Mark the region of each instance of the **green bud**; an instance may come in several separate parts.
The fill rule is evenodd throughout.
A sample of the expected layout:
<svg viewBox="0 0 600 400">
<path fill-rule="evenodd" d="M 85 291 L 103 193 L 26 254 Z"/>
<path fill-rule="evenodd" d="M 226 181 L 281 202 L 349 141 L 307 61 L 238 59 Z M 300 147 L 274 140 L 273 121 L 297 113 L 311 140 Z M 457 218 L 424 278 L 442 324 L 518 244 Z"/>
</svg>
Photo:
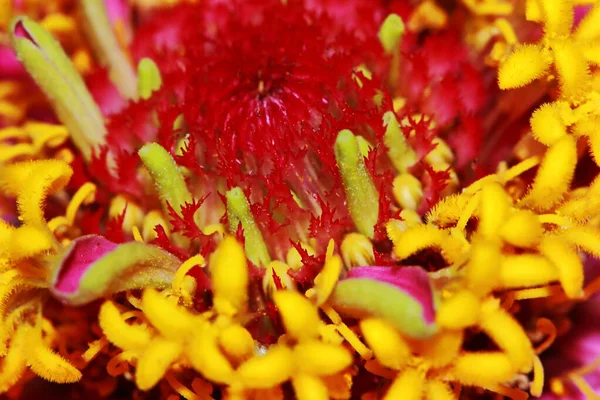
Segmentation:
<svg viewBox="0 0 600 400">
<path fill-rule="evenodd" d="M 258 266 L 265 266 L 269 264 L 271 260 L 266 244 L 251 212 L 248 201 L 241 188 L 236 187 L 226 192 L 227 210 L 227 214 L 229 222 L 229 229 L 231 233 L 235 234 L 241 222 L 244 231 L 245 245 L 245 249 L 246 255 L 251 262 Z"/>
<path fill-rule="evenodd" d="M 109 19 L 104 0 L 81 0 L 84 21 L 83 25 L 96 54 L 102 65 L 108 67 L 110 79 L 124 98 L 137 99 L 137 88 L 135 71 L 128 58 L 119 43 Z"/>
<path fill-rule="evenodd" d="M 88 161 L 91 157 L 93 148 L 105 143 L 106 130 L 103 117 L 97 105 L 90 94 L 83 80 L 57 41 L 40 25 L 26 17 L 18 17 L 11 23 L 11 41 L 18 58 L 49 100 L 61 122 L 68 128 L 72 141 Z"/>
<path fill-rule="evenodd" d="M 172 157 L 163 147 L 156 143 L 150 143 L 143 146 L 138 153 L 144 165 L 149 172 L 155 184 L 165 208 L 167 201 L 175 211 L 180 214 L 181 208 L 186 202 L 191 204 L 192 198 L 182 174 L 179 168 Z"/>
<path fill-rule="evenodd" d="M 414 151 L 407 142 L 405 137 L 393 112 L 389 111 L 383 115 L 383 120 L 386 131 L 384 137 L 384 142 L 388 149 L 388 156 L 393 164 L 399 172 L 406 172 L 408 168 L 414 165 L 417 161 L 417 157 Z"/>
<path fill-rule="evenodd" d="M 138 93 L 141 99 L 147 99 L 151 97 L 152 93 L 160 88 L 162 84 L 162 80 L 160 72 L 154 61 L 148 58 L 143 58 L 138 65 Z"/>
<path fill-rule="evenodd" d="M 358 140 L 350 130 L 341 130 L 338 135 L 334 147 L 337 165 L 342 176 L 343 184 L 348 203 L 350 214 L 359 232 L 368 237 L 373 239 L 374 231 L 374 226 L 378 220 L 379 198 L 378 193 L 365 166 L 363 156 L 361 153 Z"/>
<path fill-rule="evenodd" d="M 384 49 L 388 54 L 392 54 L 397 48 L 399 44 L 405 29 L 404 23 L 400 17 L 396 14 L 389 14 L 386 18 L 382 24 L 379 31 L 379 38 L 382 45 Z"/>
</svg>

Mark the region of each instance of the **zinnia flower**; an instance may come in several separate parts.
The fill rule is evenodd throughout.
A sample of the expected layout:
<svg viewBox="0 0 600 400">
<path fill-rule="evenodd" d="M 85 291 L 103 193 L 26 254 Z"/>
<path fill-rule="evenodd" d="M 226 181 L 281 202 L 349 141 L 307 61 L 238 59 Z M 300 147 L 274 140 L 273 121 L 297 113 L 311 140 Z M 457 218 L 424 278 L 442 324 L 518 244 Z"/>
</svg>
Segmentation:
<svg viewBox="0 0 600 400">
<path fill-rule="evenodd" d="M 577 348 L 596 341 L 591 324 L 578 322 L 575 310 L 591 306 L 599 282 L 585 261 L 600 254 L 597 118 L 600 6 L 577 7 L 567 0 L 433 2 L 334 0 L 135 1 L 83 0 L 77 4 L 10 2 L 0 20 L 8 47 L 1 48 L 0 99 L 0 184 L 3 218 L 0 228 L 0 391 L 14 397 L 27 396 L 37 385 L 35 376 L 70 386 L 73 395 L 142 397 L 147 392 L 160 398 L 297 399 L 432 399 L 484 398 L 493 393 L 510 398 L 592 396 L 596 384 L 581 379 L 598 364 L 597 353 Z M 551 354 L 578 364 L 557 371 Z"/>
</svg>

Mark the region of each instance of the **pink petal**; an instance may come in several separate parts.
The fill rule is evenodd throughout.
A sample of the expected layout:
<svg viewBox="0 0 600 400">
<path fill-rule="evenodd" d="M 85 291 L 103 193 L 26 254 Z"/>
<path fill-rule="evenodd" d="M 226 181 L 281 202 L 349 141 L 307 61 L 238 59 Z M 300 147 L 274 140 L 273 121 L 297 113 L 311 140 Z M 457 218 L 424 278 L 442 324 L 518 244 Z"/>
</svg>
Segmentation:
<svg viewBox="0 0 600 400">
<path fill-rule="evenodd" d="M 79 238 L 75 240 L 67 255 L 62 261 L 58 278 L 54 286 L 55 290 L 67 294 L 71 294 L 76 292 L 79 286 L 82 277 L 91 265 L 102 257 L 116 248 L 118 244 L 111 242 L 100 236 L 92 235 L 87 235 Z"/>
</svg>

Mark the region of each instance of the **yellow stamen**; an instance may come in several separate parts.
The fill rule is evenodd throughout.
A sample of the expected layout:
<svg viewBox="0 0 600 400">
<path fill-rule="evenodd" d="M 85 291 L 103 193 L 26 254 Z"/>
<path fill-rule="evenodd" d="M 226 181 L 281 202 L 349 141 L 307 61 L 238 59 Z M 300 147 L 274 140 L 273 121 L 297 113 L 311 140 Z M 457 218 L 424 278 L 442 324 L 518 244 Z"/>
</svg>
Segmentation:
<svg viewBox="0 0 600 400">
<path fill-rule="evenodd" d="M 133 226 L 132 229 L 132 235 L 135 241 L 138 242 L 144 242 L 144 239 L 143 239 L 138 227 L 137 226 Z"/>
<path fill-rule="evenodd" d="M 382 319 L 371 318 L 361 320 L 359 324 L 365 339 L 369 345 L 378 361 L 384 366 L 396 370 L 401 369 L 408 362 L 411 351 L 408 345 L 397 330 Z"/>
<path fill-rule="evenodd" d="M 556 295 L 562 293 L 561 288 L 557 285 L 552 285 L 543 287 L 539 288 L 527 289 L 518 290 L 510 292 L 515 300 L 523 300 L 541 298 L 551 297 Z"/>
<path fill-rule="evenodd" d="M 392 400 L 401 398 L 405 400 L 420 400 L 424 391 L 425 377 L 417 369 L 408 368 L 399 374 L 392 384 L 384 398 L 384 400 Z"/>
<path fill-rule="evenodd" d="M 367 266 L 372 264 L 374 260 L 373 244 L 367 237 L 358 233 L 350 233 L 344 237 L 340 248 L 344 264 L 348 269 L 358 266 Z"/>
<path fill-rule="evenodd" d="M 290 291 L 279 291 L 273 294 L 274 301 L 280 311 L 284 326 L 289 334 L 299 339 L 309 339 L 318 337 L 318 328 L 322 323 L 319 317 L 316 307 L 307 299 L 299 293 Z"/>
<path fill-rule="evenodd" d="M 441 304 L 436 317 L 436 322 L 442 327 L 450 329 L 462 329 L 473 325 L 479 319 L 480 305 L 479 299 L 470 291 L 463 290 Z"/>
<path fill-rule="evenodd" d="M 215 308 L 219 313 L 234 314 L 245 309 L 247 297 L 248 273 L 246 258 L 242 246 L 232 237 L 226 236 L 210 259 L 210 271 L 214 294 L 214 300 Z"/>
</svg>

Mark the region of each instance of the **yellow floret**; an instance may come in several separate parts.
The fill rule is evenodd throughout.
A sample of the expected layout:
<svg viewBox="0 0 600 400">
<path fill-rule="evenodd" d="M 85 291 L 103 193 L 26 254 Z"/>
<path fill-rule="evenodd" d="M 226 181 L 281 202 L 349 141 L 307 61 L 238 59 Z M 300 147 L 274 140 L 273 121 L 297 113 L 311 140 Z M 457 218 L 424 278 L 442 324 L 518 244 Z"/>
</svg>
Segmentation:
<svg viewBox="0 0 600 400">
<path fill-rule="evenodd" d="M 508 89 L 522 87 L 545 75 L 550 67 L 551 61 L 548 55 L 541 47 L 533 45 L 523 45 L 515 49 L 515 50 L 500 66 L 498 78 L 498 82 L 501 89 Z"/>
</svg>

